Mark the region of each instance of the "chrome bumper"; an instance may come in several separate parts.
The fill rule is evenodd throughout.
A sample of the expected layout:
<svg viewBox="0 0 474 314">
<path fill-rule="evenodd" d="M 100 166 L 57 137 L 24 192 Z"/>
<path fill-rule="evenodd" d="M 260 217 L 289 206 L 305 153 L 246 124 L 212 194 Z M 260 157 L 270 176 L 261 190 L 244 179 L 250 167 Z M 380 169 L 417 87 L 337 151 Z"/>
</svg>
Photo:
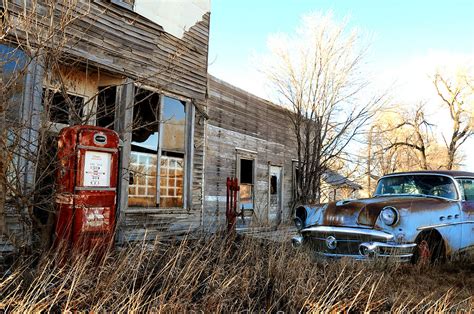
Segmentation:
<svg viewBox="0 0 474 314">
<path fill-rule="evenodd" d="M 368 258 L 381 257 L 385 257 L 396 258 L 404 260 L 408 260 L 412 257 L 413 253 L 413 249 L 416 247 L 416 243 L 408 243 L 404 244 L 392 243 L 370 242 L 364 242 L 359 245 L 359 254 L 364 257 Z"/>
<path fill-rule="evenodd" d="M 370 229 L 343 227 L 321 226 L 313 226 L 300 231 L 302 235 L 294 237 L 291 240 L 293 247 L 297 248 L 303 246 L 308 246 L 314 249 L 316 254 L 325 257 L 339 258 L 346 257 L 362 260 L 367 260 L 377 258 L 388 258 L 403 261 L 409 261 L 413 255 L 413 251 L 416 246 L 416 243 L 398 243 L 394 241 L 394 236 L 386 232 Z M 339 244 L 351 246 L 349 251 L 338 248 Z M 316 242 L 316 246 L 312 245 Z"/>
</svg>

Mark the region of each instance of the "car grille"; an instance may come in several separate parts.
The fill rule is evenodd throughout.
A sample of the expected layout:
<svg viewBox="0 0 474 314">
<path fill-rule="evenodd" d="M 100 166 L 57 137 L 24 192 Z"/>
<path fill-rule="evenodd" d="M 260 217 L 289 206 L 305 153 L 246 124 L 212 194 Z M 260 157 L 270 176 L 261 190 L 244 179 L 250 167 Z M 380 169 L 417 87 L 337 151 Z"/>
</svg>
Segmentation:
<svg viewBox="0 0 474 314">
<path fill-rule="evenodd" d="M 374 241 L 381 242 L 386 242 L 386 240 L 381 238 L 368 235 L 352 234 L 332 232 L 327 232 L 321 233 L 311 232 L 310 234 L 306 234 L 304 238 L 304 242 L 308 245 L 309 248 L 317 252 L 329 254 L 355 255 L 359 255 L 359 245 L 364 242 L 370 242 Z M 330 248 L 328 245 L 328 237 L 333 237 L 337 240 L 334 248 Z"/>
</svg>

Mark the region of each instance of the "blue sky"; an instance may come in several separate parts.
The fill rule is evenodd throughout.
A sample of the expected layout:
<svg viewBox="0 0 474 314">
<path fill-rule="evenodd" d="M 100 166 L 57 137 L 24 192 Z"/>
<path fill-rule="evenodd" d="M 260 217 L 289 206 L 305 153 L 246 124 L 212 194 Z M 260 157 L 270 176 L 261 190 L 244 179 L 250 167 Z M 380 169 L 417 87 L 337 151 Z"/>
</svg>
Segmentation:
<svg viewBox="0 0 474 314">
<path fill-rule="evenodd" d="M 375 35 L 371 50 L 374 59 L 369 61 L 398 61 L 433 50 L 474 53 L 474 0 L 428 0 L 360 0 L 356 1 L 302 0 L 212 0 L 211 4 L 210 71 L 220 72 L 222 68 L 232 67 L 237 69 L 248 62 L 249 54 L 266 50 L 266 41 L 269 34 L 273 33 L 294 31 L 303 14 L 317 11 L 326 12 L 331 9 L 336 19 L 350 18 L 350 27 L 358 27 Z"/>
<path fill-rule="evenodd" d="M 355 27 L 370 35 L 371 41 L 369 53 L 365 60 L 370 68 L 375 74 L 377 83 L 383 82 L 391 86 L 399 102 L 413 103 L 418 100 L 436 101 L 432 94 L 429 75 L 434 74 L 436 67 L 453 64 L 461 64 L 467 60 L 474 63 L 474 0 L 376 0 L 332 0 L 211 0 L 211 24 L 209 62 L 209 72 L 217 77 L 262 97 L 269 98 L 263 77 L 258 71 L 254 56 L 267 53 L 267 39 L 272 33 L 293 33 L 300 21 L 302 15 L 314 12 L 332 12 L 335 20 L 342 21 L 345 17 L 349 18 L 349 28 Z M 443 128 L 443 120 L 434 109 L 432 120 Z M 474 156 L 466 160 L 465 169 L 474 171 Z M 474 140 L 466 143 L 465 147 L 474 145 Z"/>
</svg>

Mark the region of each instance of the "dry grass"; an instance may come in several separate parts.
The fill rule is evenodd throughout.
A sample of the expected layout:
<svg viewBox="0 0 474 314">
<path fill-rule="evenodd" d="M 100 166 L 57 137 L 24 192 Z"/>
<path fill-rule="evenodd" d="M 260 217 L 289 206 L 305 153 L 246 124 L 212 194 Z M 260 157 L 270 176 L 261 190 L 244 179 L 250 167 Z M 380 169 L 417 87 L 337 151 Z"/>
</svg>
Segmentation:
<svg viewBox="0 0 474 314">
<path fill-rule="evenodd" d="M 231 242 L 220 236 L 216 235 L 195 240 L 185 239 L 175 243 L 165 243 L 157 242 L 153 245 L 142 244 L 109 254 L 100 264 L 90 258 L 79 256 L 60 267 L 54 254 L 44 258 L 34 267 L 26 261 L 20 262 L 0 282 L 0 309 L 17 312 L 44 311 L 110 311 L 169 312 L 202 311 L 208 312 L 263 311 L 275 312 L 281 310 L 288 312 L 309 311 L 455 311 L 474 312 L 474 264 L 468 262 L 427 268 L 418 268 L 407 265 L 360 263 L 350 261 L 314 262 L 303 252 L 296 251 L 287 245 L 246 238 Z"/>
</svg>

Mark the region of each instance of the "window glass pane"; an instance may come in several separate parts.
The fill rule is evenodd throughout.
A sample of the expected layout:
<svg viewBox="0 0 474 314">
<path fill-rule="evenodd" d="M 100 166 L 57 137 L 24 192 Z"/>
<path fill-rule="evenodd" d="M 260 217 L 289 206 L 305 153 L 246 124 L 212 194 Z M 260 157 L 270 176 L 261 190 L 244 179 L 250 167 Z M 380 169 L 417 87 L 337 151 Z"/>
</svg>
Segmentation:
<svg viewBox="0 0 474 314">
<path fill-rule="evenodd" d="M 133 121 L 132 144 L 132 150 L 137 151 L 151 153 L 156 153 L 158 148 L 159 130 L 159 95 L 153 92 L 141 89 L 138 89 L 135 98 L 135 104 L 133 110 Z"/>
<path fill-rule="evenodd" d="M 17 151 L 20 147 L 21 132 L 24 131 L 21 123 L 19 123 L 21 110 L 23 102 L 24 83 L 26 76 L 26 67 L 28 63 L 28 59 L 25 53 L 20 50 L 1 44 L 0 45 L 0 86 L 3 98 L 2 110 L 5 110 L 6 119 L 5 123 L 7 140 L 6 143 L 7 149 L 1 157 L 6 165 L 6 178 L 7 183 L 6 198 L 7 202 L 14 200 L 18 191 L 8 188 L 17 186 L 19 181 L 18 162 L 18 158 Z"/>
<path fill-rule="evenodd" d="M 456 199 L 457 195 L 456 189 L 453 181 L 449 178 L 444 176 L 430 175 L 408 175 L 404 176 L 396 176 L 383 178 L 379 181 L 376 192 L 376 195 L 398 195 L 402 194 L 411 195 L 429 195 L 452 199 Z"/>
<path fill-rule="evenodd" d="M 240 203 L 241 209 L 253 209 L 253 185 L 249 184 L 240 184 L 240 193 L 239 191 L 240 197 Z"/>
<path fill-rule="evenodd" d="M 152 207 L 156 206 L 156 178 L 157 158 L 156 154 L 141 153 L 132 151 L 130 163 L 131 180 L 129 183 L 129 206 L 137 206 Z"/>
<path fill-rule="evenodd" d="M 19 114 L 22 103 L 23 95 L 24 83 L 26 75 L 27 57 L 22 51 L 8 46 L 0 44 L 0 84 L 2 87 L 2 91 L 6 100 L 6 105 L 7 119 L 16 120 L 19 116 Z"/>
<path fill-rule="evenodd" d="M 457 180 L 458 182 L 460 187 L 462 199 L 468 201 L 474 201 L 474 179 L 459 179 Z"/>
<path fill-rule="evenodd" d="M 185 140 L 185 103 L 176 99 L 164 96 L 162 117 L 163 125 L 163 129 L 162 150 L 180 152 L 184 152 Z"/>
<path fill-rule="evenodd" d="M 157 157 L 159 134 L 159 95 L 153 92 L 141 89 L 138 89 L 135 98 L 135 104 L 133 110 L 133 124 L 130 167 L 129 198 L 129 206 L 157 207 L 157 197 Z"/>
<path fill-rule="evenodd" d="M 160 171 L 160 207 L 183 207 L 183 180 L 184 158 L 176 157 L 161 156 Z"/>
</svg>

